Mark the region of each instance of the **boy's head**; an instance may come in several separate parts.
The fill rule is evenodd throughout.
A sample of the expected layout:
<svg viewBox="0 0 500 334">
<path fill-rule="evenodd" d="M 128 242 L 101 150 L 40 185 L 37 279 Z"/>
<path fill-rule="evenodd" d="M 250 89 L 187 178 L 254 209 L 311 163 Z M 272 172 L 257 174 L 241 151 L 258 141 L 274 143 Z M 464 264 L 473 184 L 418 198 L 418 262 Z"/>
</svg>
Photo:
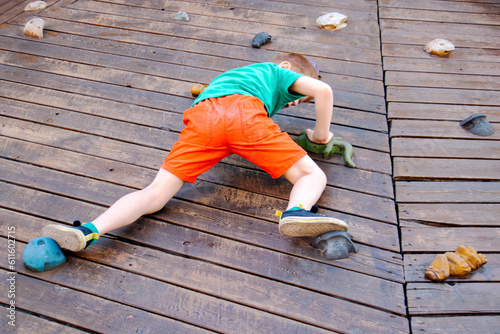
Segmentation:
<svg viewBox="0 0 500 334">
<path fill-rule="evenodd" d="M 281 54 L 276 56 L 271 59 L 271 62 L 275 63 L 284 67 L 288 68 L 293 71 L 299 73 L 306 75 L 315 79 L 319 79 L 321 78 L 315 65 L 303 56 L 299 54 L 295 53 L 289 53 L 285 54 Z"/>
</svg>

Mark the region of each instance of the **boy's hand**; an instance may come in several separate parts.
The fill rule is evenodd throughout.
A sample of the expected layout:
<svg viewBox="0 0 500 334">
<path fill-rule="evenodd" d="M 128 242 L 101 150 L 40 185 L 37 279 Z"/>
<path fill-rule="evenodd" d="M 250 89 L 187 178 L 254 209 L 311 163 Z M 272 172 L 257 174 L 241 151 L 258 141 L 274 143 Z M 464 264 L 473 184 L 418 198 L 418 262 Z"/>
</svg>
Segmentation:
<svg viewBox="0 0 500 334">
<path fill-rule="evenodd" d="M 326 144 L 330 142 L 334 135 L 332 132 L 328 132 L 328 136 L 320 136 L 322 137 L 317 136 L 317 135 L 314 130 L 310 129 L 306 129 L 306 135 L 309 140 L 314 143 L 321 144 Z"/>
</svg>

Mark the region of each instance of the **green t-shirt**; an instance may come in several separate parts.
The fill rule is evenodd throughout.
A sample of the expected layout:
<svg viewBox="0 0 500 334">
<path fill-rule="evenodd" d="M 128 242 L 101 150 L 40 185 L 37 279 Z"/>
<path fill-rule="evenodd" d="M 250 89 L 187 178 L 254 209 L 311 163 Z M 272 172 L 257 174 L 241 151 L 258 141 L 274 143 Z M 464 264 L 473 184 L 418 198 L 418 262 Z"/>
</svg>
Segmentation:
<svg viewBox="0 0 500 334">
<path fill-rule="evenodd" d="M 194 105 L 206 99 L 236 94 L 257 97 L 262 101 L 270 118 L 274 115 L 288 103 L 296 100 L 305 96 L 290 93 L 288 89 L 302 74 L 294 72 L 290 70 L 282 68 L 273 63 L 265 62 L 267 63 L 259 63 L 227 71 L 215 78 L 203 92 L 198 97 L 193 104 Z"/>
</svg>

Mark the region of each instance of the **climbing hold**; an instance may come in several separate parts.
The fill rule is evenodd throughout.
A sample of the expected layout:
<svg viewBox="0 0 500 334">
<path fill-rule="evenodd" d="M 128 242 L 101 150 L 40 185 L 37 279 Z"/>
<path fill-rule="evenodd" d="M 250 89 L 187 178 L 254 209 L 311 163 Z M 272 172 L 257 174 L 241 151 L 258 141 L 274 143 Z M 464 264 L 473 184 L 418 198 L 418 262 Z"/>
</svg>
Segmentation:
<svg viewBox="0 0 500 334">
<path fill-rule="evenodd" d="M 486 256 L 478 253 L 473 247 L 460 245 L 455 252 L 447 252 L 443 254 L 438 254 L 433 261 L 427 268 L 425 273 L 425 277 L 431 280 L 440 282 L 443 281 L 450 276 L 464 276 L 475 270 L 476 270 L 488 262 Z"/>
<path fill-rule="evenodd" d="M 36 272 L 45 272 L 56 268 L 66 262 L 66 257 L 61 249 L 56 242 L 52 239 L 44 237 L 40 237 L 29 242 L 25 248 L 23 254 L 23 259 L 24 265 L 28 270 Z"/>
<path fill-rule="evenodd" d="M 306 130 L 303 130 L 299 136 L 295 140 L 296 143 L 307 151 L 309 152 L 321 154 L 327 159 L 331 157 L 333 154 L 338 153 L 343 155 L 344 164 L 349 167 L 354 168 L 355 165 L 352 159 L 353 153 L 353 148 L 351 144 L 342 140 L 342 139 L 338 137 L 334 137 L 326 144 L 317 144 L 310 141 L 306 134 Z"/>
<path fill-rule="evenodd" d="M 460 125 L 474 134 L 482 136 L 489 136 L 495 133 L 495 131 L 493 127 L 486 118 L 486 115 L 479 113 L 468 117 L 460 122 Z"/>
<path fill-rule="evenodd" d="M 352 236 L 348 233 L 343 231 L 331 231 L 333 232 L 328 232 L 318 237 L 313 241 L 312 246 L 321 249 L 323 252 L 324 257 L 330 260 L 334 260 L 341 259 L 349 257 L 349 253 L 357 253 L 359 250 L 357 246 L 351 240 Z"/>
<path fill-rule="evenodd" d="M 45 25 L 45 23 L 43 19 L 39 18 L 34 18 L 29 21 L 26 24 L 24 28 L 24 33 L 25 35 L 34 37 L 41 38 L 43 37 L 43 29 Z"/>
<path fill-rule="evenodd" d="M 24 9 L 24 11 L 35 11 L 43 9 L 47 7 L 47 3 L 44 1 L 32 1 L 34 2 L 30 2 Z"/>
<path fill-rule="evenodd" d="M 187 13 L 186 12 L 182 12 L 180 11 L 175 14 L 175 19 L 181 21 L 190 21 L 190 19 Z"/>
<path fill-rule="evenodd" d="M 431 54 L 437 55 L 442 57 L 447 56 L 455 49 L 454 45 L 449 41 L 447 40 L 438 38 L 433 40 L 427 44 L 424 48 L 425 51 Z"/>
<path fill-rule="evenodd" d="M 208 87 L 208 85 L 199 84 L 199 83 L 192 86 L 190 91 L 193 96 L 197 96 L 203 92 L 206 87 Z"/>
<path fill-rule="evenodd" d="M 347 18 L 347 16 L 343 14 L 337 12 L 333 12 L 321 16 L 317 18 L 316 22 L 317 26 L 323 29 L 330 30 L 339 30 L 347 26 L 346 22 Z"/>
<path fill-rule="evenodd" d="M 260 48 L 262 46 L 270 42 L 272 37 L 268 33 L 264 32 L 263 32 L 256 35 L 255 36 L 252 42 L 252 47 L 256 48 Z"/>
</svg>

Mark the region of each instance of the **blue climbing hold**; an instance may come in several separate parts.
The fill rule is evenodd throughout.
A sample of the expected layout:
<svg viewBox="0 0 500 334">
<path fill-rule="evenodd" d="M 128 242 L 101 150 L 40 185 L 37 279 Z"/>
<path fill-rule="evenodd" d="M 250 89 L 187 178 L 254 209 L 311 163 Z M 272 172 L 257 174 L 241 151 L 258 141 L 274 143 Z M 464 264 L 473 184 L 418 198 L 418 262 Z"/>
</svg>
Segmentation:
<svg viewBox="0 0 500 334">
<path fill-rule="evenodd" d="M 29 242 L 25 248 L 23 254 L 23 260 L 25 268 L 34 272 L 45 272 L 56 268 L 66 262 L 66 257 L 57 243 L 52 239 L 44 237 L 39 237 Z"/>
</svg>

